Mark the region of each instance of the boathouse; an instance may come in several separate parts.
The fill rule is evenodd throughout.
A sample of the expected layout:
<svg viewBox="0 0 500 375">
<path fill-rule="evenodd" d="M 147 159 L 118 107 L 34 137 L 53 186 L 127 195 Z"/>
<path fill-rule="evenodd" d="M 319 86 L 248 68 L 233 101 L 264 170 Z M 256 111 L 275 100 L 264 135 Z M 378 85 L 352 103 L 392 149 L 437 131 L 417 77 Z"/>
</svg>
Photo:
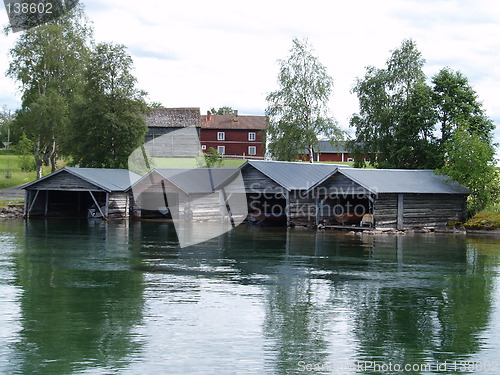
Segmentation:
<svg viewBox="0 0 500 375">
<path fill-rule="evenodd" d="M 446 176 L 436 174 L 431 170 L 395 170 L 340 168 L 312 189 L 313 195 L 318 203 L 318 212 L 317 223 L 352 225 L 367 224 L 372 227 L 383 228 L 405 229 L 417 227 L 433 227 L 445 225 L 449 222 L 465 220 L 466 210 L 466 202 L 469 190 Z"/>
<path fill-rule="evenodd" d="M 253 161 L 249 161 L 240 167 L 247 194 L 249 217 L 249 222 L 289 225 L 319 225 L 369 227 L 402 229 L 417 227 L 433 227 L 445 225 L 449 222 L 465 220 L 466 211 L 466 200 L 469 193 L 468 189 L 446 176 L 436 174 L 431 170 L 399 170 L 357 169 L 335 164 Z"/>
<path fill-rule="evenodd" d="M 332 174 L 339 168 L 348 168 L 348 167 L 331 164 L 267 161 L 249 160 L 240 167 L 247 194 L 249 217 L 249 222 L 290 225 L 314 224 L 316 220 L 318 203 L 314 197 L 312 188 Z"/>
<path fill-rule="evenodd" d="M 137 181 L 141 176 L 124 169 L 110 169 L 66 167 L 25 185 L 25 205 L 24 212 L 26 216 L 92 217 L 115 218 L 125 218 L 129 216 L 130 208 L 130 197 L 127 191 L 133 182 Z"/>
<path fill-rule="evenodd" d="M 153 170 L 131 186 L 129 190 L 134 200 L 134 216 L 145 218 L 175 218 L 199 221 L 211 221 L 224 220 L 230 214 L 232 219 L 240 222 L 246 218 L 247 210 L 245 190 L 239 169 L 227 168 L 161 168 Z"/>
</svg>

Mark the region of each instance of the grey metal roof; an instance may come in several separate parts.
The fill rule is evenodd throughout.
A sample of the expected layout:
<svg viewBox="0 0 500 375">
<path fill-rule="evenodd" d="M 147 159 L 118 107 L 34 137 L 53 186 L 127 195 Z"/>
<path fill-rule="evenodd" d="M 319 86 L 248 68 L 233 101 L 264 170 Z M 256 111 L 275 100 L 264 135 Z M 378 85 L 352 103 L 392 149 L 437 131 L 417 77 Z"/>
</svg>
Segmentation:
<svg viewBox="0 0 500 375">
<path fill-rule="evenodd" d="M 347 143 L 343 141 L 334 143 L 332 147 L 332 144 L 328 141 L 318 141 L 317 151 L 321 153 L 346 153 L 350 152 L 346 149 Z"/>
<path fill-rule="evenodd" d="M 153 170 L 185 192 L 189 194 L 198 193 L 209 193 L 213 192 L 215 188 L 225 180 L 239 172 L 239 169 L 231 168 L 192 168 L 188 169 L 180 168 L 162 168 Z"/>
<path fill-rule="evenodd" d="M 296 190 L 307 190 L 320 182 L 326 178 L 338 168 L 346 168 L 345 165 L 315 163 L 293 162 L 266 161 L 249 160 L 239 168 L 244 168 L 251 166 L 255 168 L 276 182 L 289 191 Z"/>
<path fill-rule="evenodd" d="M 64 171 L 65 171 L 109 192 L 118 191 L 126 191 L 132 184 L 140 179 L 140 176 L 125 169 L 86 168 L 66 167 L 61 169 L 28 184 L 23 187 L 25 189 L 47 179 L 48 179 Z"/>
<path fill-rule="evenodd" d="M 435 174 L 433 170 L 412 170 L 378 169 L 360 169 L 351 168 L 347 169 L 342 169 L 338 171 L 358 184 L 375 193 L 410 193 L 443 194 L 469 194 L 469 190 L 455 181 L 446 176 Z"/>
</svg>

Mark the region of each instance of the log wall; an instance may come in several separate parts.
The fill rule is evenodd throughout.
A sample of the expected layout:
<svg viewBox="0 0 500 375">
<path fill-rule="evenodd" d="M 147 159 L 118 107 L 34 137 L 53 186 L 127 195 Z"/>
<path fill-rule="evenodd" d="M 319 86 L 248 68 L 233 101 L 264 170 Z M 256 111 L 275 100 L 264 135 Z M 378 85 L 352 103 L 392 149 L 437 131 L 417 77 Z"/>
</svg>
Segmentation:
<svg viewBox="0 0 500 375">
<path fill-rule="evenodd" d="M 445 225 L 449 222 L 465 220 L 466 195 L 440 194 L 402 194 L 402 219 L 401 228 L 423 227 L 428 226 L 432 227 Z M 387 227 L 394 228 L 398 227 L 398 194 L 379 194 L 374 203 L 374 218 L 376 227 Z"/>
</svg>

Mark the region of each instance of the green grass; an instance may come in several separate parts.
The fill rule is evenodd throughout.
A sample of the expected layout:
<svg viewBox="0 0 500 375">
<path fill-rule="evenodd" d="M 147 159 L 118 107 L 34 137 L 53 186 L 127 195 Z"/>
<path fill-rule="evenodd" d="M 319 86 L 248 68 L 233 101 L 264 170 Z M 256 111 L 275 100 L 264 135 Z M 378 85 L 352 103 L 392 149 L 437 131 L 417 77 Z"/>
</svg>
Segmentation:
<svg viewBox="0 0 500 375">
<path fill-rule="evenodd" d="M 199 168 L 198 159 L 192 158 L 153 158 L 154 168 Z M 237 159 L 223 159 L 224 161 L 220 168 L 236 168 L 243 164 L 247 160 Z"/>
<path fill-rule="evenodd" d="M 500 203 L 497 203 L 485 209 L 475 215 L 464 224 L 465 228 L 476 229 L 495 229 L 500 228 Z"/>
<path fill-rule="evenodd" d="M 4 154 L 0 154 L 0 189 L 11 187 L 26 183 L 35 180 L 36 176 L 36 171 L 25 172 L 21 170 L 20 156 L 12 153 Z M 43 167 L 43 175 L 46 175 L 50 173 L 50 167 Z M 58 166 L 61 167 L 67 164 L 63 161 L 58 161 Z"/>
<path fill-rule="evenodd" d="M 22 199 L 17 199 L 15 200 L 0 200 L 0 208 L 6 208 L 10 205 L 20 205 L 24 203 L 24 200 Z"/>
</svg>

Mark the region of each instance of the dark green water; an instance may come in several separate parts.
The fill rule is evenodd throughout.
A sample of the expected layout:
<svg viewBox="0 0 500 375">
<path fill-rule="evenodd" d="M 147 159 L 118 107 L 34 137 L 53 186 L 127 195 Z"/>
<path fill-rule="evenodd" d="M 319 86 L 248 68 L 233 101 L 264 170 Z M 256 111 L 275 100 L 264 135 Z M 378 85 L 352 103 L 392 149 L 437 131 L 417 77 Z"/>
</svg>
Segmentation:
<svg viewBox="0 0 500 375">
<path fill-rule="evenodd" d="M 500 373 L 500 240 L 449 235 L 357 236 L 296 230 L 239 227 L 234 231 L 202 244 L 183 249 L 178 248 L 173 226 L 165 223 L 61 221 L 34 220 L 27 223 L 20 221 L 0 222 L 0 374 L 263 374 L 446 373 Z M 467 368 L 465 361 L 476 362 Z"/>
</svg>

